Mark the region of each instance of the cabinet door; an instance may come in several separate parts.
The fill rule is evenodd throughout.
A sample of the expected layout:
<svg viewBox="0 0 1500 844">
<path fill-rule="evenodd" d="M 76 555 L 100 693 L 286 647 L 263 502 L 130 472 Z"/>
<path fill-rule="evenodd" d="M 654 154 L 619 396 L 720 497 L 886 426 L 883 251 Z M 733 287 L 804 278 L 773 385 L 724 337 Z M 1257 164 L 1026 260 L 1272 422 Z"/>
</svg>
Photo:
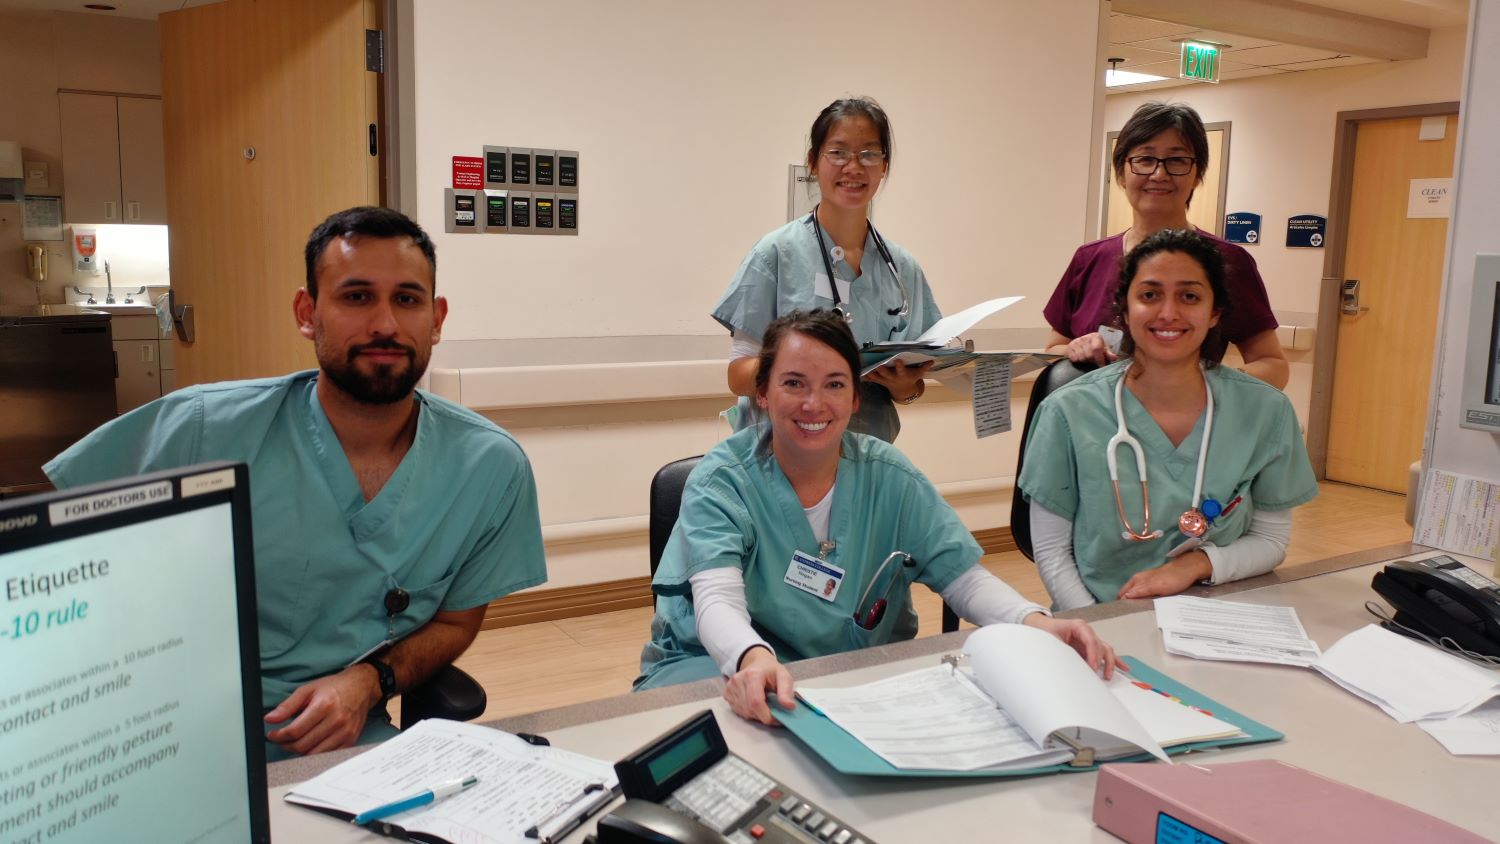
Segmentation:
<svg viewBox="0 0 1500 844">
<path fill-rule="evenodd" d="M 62 93 L 59 95 L 64 185 L 64 217 L 70 223 L 120 223 L 123 219 L 120 204 L 120 167 L 116 96 Z"/>
<path fill-rule="evenodd" d="M 117 413 L 122 414 L 161 396 L 157 340 L 115 340 L 114 344 L 117 368 L 116 387 L 116 399 Z"/>
<path fill-rule="evenodd" d="M 118 101 L 119 150 L 122 215 L 124 222 L 165 225 L 167 221 L 166 208 L 165 170 L 163 150 L 162 104 L 160 100 L 130 97 L 120 97 Z"/>
</svg>

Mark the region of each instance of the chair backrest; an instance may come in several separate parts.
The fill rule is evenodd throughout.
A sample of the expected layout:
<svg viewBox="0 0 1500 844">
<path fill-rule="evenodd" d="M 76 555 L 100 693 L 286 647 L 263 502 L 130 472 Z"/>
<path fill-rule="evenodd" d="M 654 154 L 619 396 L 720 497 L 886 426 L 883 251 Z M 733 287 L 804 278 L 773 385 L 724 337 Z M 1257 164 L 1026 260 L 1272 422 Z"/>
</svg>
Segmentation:
<svg viewBox="0 0 1500 844">
<path fill-rule="evenodd" d="M 659 469 L 651 481 L 649 499 L 649 553 L 650 571 L 653 576 L 659 565 L 665 546 L 678 518 L 683 490 L 688 476 L 703 457 L 699 455 L 673 461 Z"/>
<path fill-rule="evenodd" d="M 1019 480 L 1023 465 L 1029 434 L 1037 408 L 1050 393 L 1085 373 L 1098 367 L 1092 364 L 1077 365 L 1064 357 L 1048 365 L 1038 376 L 1033 385 L 1023 426 L 1016 466 L 1016 475 Z M 1013 492 L 1010 525 L 1012 535 L 1018 547 L 1027 558 L 1034 561 L 1034 557 L 1029 517 L 1029 505 L 1018 488 Z"/>
</svg>

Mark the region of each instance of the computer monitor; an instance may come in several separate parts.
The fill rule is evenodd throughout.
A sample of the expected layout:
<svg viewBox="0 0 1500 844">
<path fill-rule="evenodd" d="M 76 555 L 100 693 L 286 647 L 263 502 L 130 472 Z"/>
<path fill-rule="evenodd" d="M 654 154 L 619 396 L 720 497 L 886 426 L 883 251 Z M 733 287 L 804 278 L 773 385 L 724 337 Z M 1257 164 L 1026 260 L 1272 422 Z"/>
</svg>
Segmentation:
<svg viewBox="0 0 1500 844">
<path fill-rule="evenodd" d="M 26 842 L 133 840 L 169 842 L 268 842 L 269 837 L 248 478 L 245 464 L 213 463 L 0 503 L 0 840 Z"/>
</svg>

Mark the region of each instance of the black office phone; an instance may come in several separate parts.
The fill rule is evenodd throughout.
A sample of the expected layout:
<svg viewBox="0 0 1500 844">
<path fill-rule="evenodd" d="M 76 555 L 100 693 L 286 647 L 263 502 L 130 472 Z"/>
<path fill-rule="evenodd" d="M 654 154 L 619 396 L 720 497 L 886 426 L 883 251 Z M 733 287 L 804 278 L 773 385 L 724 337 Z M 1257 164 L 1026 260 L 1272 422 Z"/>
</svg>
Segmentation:
<svg viewBox="0 0 1500 844">
<path fill-rule="evenodd" d="M 730 751 L 711 710 L 703 710 L 614 765 L 627 804 L 599 821 L 597 833 L 600 844 L 619 842 L 689 842 L 745 844 L 874 844 L 870 839 Z M 663 808 L 677 814 L 675 818 L 663 813 Z"/>
<path fill-rule="evenodd" d="M 1500 658 L 1500 585 L 1449 556 L 1441 555 L 1428 559 L 1413 561 L 1397 561 L 1389 564 L 1372 578 L 1372 588 L 1396 609 L 1394 621 L 1433 637 L 1449 637 L 1467 650 Z"/>
</svg>

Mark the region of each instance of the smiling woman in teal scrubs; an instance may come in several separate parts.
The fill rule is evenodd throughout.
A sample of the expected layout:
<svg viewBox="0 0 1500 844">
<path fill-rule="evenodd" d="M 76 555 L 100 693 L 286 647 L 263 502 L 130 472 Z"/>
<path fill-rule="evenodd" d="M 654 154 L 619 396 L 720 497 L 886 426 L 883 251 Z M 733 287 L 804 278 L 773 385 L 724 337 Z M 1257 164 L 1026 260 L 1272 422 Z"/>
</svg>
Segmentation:
<svg viewBox="0 0 1500 844">
<path fill-rule="evenodd" d="M 764 335 L 755 398 L 769 425 L 740 431 L 711 450 L 691 474 L 683 494 L 681 511 L 652 584 L 659 601 L 636 687 L 643 689 L 721 675 L 729 678 L 724 695 L 738 715 L 772 724 L 766 693 L 773 690 L 784 708 L 793 706 L 791 675 L 781 663 L 913 638 L 917 620 L 909 597 L 914 580 L 938 592 L 961 616 L 977 624 L 1022 623 L 1050 631 L 1108 674 L 1116 663 L 1113 652 L 1083 621 L 1054 619 L 978 564 L 982 551 L 952 509 L 897 449 L 875 438 L 846 431 L 860 401 L 857 386 L 858 352 L 846 323 L 831 311 L 796 312 L 775 320 Z"/>
<path fill-rule="evenodd" d="M 1079 378 L 1045 398 L 1032 425 L 1019 486 L 1030 502 L 1033 540 L 1039 571 L 1058 609 L 1069 609 L 1101 601 L 1177 594 L 1199 581 L 1222 583 L 1268 572 L 1284 559 L 1291 526 L 1290 509 L 1313 498 L 1318 490 L 1292 404 L 1281 391 L 1254 377 L 1216 365 L 1203 354 L 1214 342 L 1222 316 L 1232 306 L 1225 288 L 1223 261 L 1213 243 L 1188 230 L 1165 230 L 1149 237 L 1125 256 L 1115 305 L 1126 330 L 1120 361 Z"/>
</svg>

